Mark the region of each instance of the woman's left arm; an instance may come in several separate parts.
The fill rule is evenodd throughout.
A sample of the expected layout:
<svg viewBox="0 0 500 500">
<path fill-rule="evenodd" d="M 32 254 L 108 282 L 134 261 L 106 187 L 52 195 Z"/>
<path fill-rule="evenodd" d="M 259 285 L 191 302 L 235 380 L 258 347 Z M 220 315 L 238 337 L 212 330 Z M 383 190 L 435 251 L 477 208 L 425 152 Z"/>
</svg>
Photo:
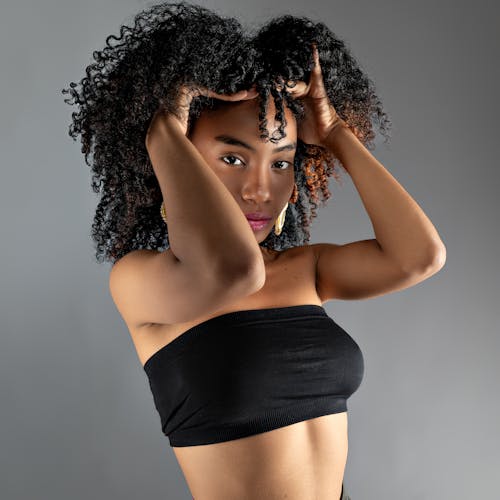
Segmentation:
<svg viewBox="0 0 500 500">
<path fill-rule="evenodd" d="M 347 126 L 338 126 L 328 135 L 322 145 L 337 157 L 352 179 L 372 223 L 378 244 L 385 255 L 409 272 L 425 272 L 430 268 L 442 268 L 446 259 L 446 249 L 435 227 L 417 203 L 379 161 L 378 161 Z"/>
</svg>

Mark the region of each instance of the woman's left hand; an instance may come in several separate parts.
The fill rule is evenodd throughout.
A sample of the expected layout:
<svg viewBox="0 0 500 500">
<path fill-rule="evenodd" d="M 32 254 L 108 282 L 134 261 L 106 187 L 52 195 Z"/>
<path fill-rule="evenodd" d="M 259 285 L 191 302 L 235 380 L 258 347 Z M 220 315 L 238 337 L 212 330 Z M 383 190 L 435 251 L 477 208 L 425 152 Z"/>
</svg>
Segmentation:
<svg viewBox="0 0 500 500">
<path fill-rule="evenodd" d="M 328 98 L 324 85 L 317 46 L 313 43 L 313 48 L 314 66 L 311 72 L 308 85 L 302 81 L 297 81 L 295 86 L 287 89 L 291 94 L 294 99 L 299 98 L 302 102 L 304 106 L 304 117 L 301 121 L 297 121 L 297 135 L 299 139 L 308 144 L 316 144 L 322 146 L 326 146 L 326 140 L 329 134 L 337 127 L 345 124 L 338 114 Z"/>
</svg>

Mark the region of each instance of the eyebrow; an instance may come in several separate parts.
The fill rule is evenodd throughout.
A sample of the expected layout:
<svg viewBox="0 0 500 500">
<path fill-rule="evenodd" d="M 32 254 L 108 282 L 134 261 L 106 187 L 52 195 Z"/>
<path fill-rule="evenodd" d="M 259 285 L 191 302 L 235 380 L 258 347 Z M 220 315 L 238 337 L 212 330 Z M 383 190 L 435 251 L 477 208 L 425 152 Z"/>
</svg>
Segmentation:
<svg viewBox="0 0 500 500">
<path fill-rule="evenodd" d="M 228 135 L 219 135 L 214 138 L 218 141 L 230 145 L 234 145 L 243 147 L 253 152 L 257 151 L 253 147 L 239 139 Z M 284 145 L 273 149 L 273 153 L 275 153 L 289 150 L 294 151 L 296 148 L 296 142 Z"/>
</svg>

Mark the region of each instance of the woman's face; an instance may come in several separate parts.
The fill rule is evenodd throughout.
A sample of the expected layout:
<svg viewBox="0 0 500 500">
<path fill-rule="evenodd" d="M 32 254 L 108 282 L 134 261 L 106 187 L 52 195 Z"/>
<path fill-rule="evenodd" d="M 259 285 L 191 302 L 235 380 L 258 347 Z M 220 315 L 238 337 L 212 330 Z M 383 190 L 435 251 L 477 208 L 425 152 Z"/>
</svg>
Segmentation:
<svg viewBox="0 0 500 500">
<path fill-rule="evenodd" d="M 294 184 L 294 160 L 297 138 L 296 120 L 292 112 L 285 107 L 286 124 L 284 128 L 286 135 L 278 144 L 259 138 L 258 121 L 259 106 L 258 98 L 234 102 L 224 102 L 223 106 L 216 110 L 204 110 L 193 126 L 189 138 L 209 165 L 233 196 L 244 214 L 261 212 L 270 218 L 263 227 L 253 228 L 258 242 L 263 242 L 273 228 L 275 221 L 292 195 Z M 272 98 L 268 103 L 267 118 L 267 127 L 270 137 L 280 124 L 274 120 L 275 108 Z"/>
</svg>

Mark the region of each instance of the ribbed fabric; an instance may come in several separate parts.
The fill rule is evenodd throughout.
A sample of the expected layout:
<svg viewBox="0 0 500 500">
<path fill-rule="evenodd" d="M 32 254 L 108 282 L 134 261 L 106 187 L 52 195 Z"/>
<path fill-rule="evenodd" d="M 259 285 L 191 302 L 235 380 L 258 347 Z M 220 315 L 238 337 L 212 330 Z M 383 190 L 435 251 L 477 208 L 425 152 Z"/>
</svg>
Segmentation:
<svg viewBox="0 0 500 500">
<path fill-rule="evenodd" d="M 177 447 L 216 443 L 245 437 L 324 415 L 347 411 L 347 400 L 360 386 L 364 372 L 364 360 L 358 344 L 318 304 L 235 311 L 212 318 L 191 328 L 152 355 L 144 365 L 163 432 L 169 439 L 170 445 Z"/>
</svg>

